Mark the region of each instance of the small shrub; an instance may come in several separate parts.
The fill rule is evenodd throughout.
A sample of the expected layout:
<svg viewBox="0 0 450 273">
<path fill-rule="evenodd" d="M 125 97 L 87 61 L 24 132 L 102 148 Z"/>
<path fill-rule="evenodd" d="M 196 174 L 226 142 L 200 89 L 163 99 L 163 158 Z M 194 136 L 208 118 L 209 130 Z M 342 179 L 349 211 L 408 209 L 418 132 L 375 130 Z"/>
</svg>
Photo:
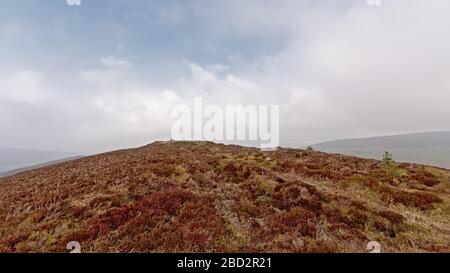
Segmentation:
<svg viewBox="0 0 450 273">
<path fill-rule="evenodd" d="M 383 159 L 380 165 L 380 167 L 384 172 L 390 176 L 399 178 L 407 176 L 407 172 L 406 170 L 399 167 L 392 157 L 392 154 L 387 151 L 386 151 L 384 155 L 383 154 Z"/>
</svg>

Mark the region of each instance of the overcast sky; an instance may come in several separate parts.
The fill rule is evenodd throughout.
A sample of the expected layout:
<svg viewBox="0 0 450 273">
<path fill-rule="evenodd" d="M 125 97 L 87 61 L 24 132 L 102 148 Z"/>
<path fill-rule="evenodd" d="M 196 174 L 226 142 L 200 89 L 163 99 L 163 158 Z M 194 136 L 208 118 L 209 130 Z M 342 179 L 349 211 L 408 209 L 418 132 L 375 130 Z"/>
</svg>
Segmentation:
<svg viewBox="0 0 450 273">
<path fill-rule="evenodd" d="M 65 0 L 1 0 L 0 23 L 0 147 L 9 147 L 89 153 L 142 145 L 158 139 L 170 138 L 170 111 L 176 103 L 191 103 L 194 96 L 202 96 L 208 104 L 279 104 L 281 108 L 281 145 L 298 147 L 323 141 L 343 138 L 450 129 L 450 0 L 382 0 L 382 6 L 369 6 L 365 0 L 259 0 L 188 1 L 114 0 L 82 0 L 82 6 L 68 6 Z"/>
</svg>

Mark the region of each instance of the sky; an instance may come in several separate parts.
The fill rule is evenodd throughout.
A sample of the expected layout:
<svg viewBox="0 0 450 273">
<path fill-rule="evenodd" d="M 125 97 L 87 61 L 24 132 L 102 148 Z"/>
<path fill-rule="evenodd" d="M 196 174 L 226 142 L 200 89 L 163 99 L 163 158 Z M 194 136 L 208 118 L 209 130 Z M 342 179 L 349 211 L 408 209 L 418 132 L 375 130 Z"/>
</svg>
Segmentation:
<svg viewBox="0 0 450 273">
<path fill-rule="evenodd" d="M 1 0 L 0 13 L 0 147 L 7 147 L 87 153 L 93 153 L 148 144 L 156 140 L 170 138 L 171 110 L 175 104 L 190 103 L 198 95 L 210 104 L 280 104 L 280 146 L 298 147 L 334 139 L 417 132 L 450 130 L 450 15 L 450 0 L 381 0 L 380 6 L 368 5 L 367 0 L 229 0 L 225 1 L 189 0 L 81 0 L 81 6 L 70 6 L 63 0 Z"/>
</svg>

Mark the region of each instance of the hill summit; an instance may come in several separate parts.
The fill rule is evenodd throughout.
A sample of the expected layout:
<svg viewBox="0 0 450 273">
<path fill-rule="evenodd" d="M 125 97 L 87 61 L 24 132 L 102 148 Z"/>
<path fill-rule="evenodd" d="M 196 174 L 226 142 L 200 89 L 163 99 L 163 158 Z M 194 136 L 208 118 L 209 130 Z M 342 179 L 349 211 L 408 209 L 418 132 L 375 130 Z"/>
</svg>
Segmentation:
<svg viewBox="0 0 450 273">
<path fill-rule="evenodd" d="M 140 148 L 116 151 L 62 163 L 0 179 L 0 252 L 66 252 L 66 244 L 71 241 L 80 242 L 82 252 L 366 252 L 366 246 L 371 241 L 380 242 L 382 252 L 439 252 L 450 251 L 450 172 L 444 169 L 416 164 L 396 164 L 387 168 L 379 161 L 313 151 L 281 148 L 276 151 L 265 152 L 252 148 L 203 142 L 156 142 Z"/>
</svg>

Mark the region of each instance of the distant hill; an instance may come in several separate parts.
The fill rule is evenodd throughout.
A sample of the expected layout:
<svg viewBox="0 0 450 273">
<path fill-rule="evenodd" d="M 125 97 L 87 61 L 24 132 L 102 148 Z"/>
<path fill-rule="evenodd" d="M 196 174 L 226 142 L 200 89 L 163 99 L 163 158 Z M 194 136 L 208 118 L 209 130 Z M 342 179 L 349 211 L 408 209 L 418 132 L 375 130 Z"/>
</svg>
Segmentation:
<svg viewBox="0 0 450 273">
<path fill-rule="evenodd" d="M 63 152 L 55 151 L 43 151 L 22 149 L 0 148 L 0 174 L 18 169 L 37 165 L 45 163 L 72 157 L 77 155 L 74 153 Z"/>
<path fill-rule="evenodd" d="M 337 153 L 367 158 L 380 159 L 385 151 L 390 151 L 394 156 L 396 161 L 412 162 L 437 166 L 450 169 L 450 132 L 431 132 L 427 133 L 420 133 L 389 136 L 339 140 L 321 143 L 312 145 L 313 148 L 320 151 L 332 153 Z"/>
<path fill-rule="evenodd" d="M 20 173 L 37 169 L 53 165 L 65 162 L 82 158 L 84 156 L 74 156 L 72 157 L 68 157 L 63 159 L 47 162 L 39 164 L 21 168 L 16 169 L 6 172 L 0 173 L 0 178 L 15 175 Z"/>
<path fill-rule="evenodd" d="M 256 148 L 200 142 L 157 142 L 140 148 L 117 151 L 83 158 L 25 172 L 0 179 L 0 252 L 67 252 L 66 246 L 69 241 L 79 241 L 82 252 L 142 252 L 146 253 L 189 252 L 257 252 L 367 252 L 367 243 L 373 240 L 380 242 L 382 252 L 450 252 L 450 171 L 428 166 L 404 163 L 398 167 L 401 172 L 387 171 L 378 161 L 315 151 L 281 148 L 269 153 Z"/>
</svg>

